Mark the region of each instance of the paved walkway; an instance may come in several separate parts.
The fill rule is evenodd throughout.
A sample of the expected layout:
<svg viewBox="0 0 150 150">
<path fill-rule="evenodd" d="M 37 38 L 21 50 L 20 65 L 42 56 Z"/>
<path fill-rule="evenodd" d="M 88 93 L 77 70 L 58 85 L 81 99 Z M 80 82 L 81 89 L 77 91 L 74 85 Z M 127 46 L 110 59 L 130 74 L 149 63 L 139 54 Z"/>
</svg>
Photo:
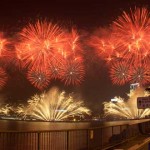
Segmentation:
<svg viewBox="0 0 150 150">
<path fill-rule="evenodd" d="M 121 144 L 122 145 L 115 146 L 114 148 L 108 149 L 111 150 L 150 150 L 148 149 L 148 145 L 150 142 L 150 134 L 149 136 L 147 135 L 142 135 L 134 138 L 133 139 Z"/>
</svg>

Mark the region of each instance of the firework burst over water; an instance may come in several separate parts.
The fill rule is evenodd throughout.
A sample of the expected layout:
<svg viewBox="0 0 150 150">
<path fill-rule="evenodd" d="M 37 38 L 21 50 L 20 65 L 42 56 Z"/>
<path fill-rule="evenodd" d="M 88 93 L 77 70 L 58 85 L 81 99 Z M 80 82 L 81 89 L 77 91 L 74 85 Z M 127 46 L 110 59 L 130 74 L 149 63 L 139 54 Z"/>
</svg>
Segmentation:
<svg viewBox="0 0 150 150">
<path fill-rule="evenodd" d="M 150 110 L 149 108 L 145 109 L 138 109 L 137 106 L 137 97 L 145 97 L 150 96 L 150 94 L 147 92 L 143 90 L 145 89 L 141 88 L 137 88 L 136 90 L 131 90 L 131 91 L 128 95 L 128 100 L 124 100 L 124 99 L 120 97 L 116 97 L 114 98 L 118 100 L 117 101 L 116 103 L 112 102 L 104 102 L 104 107 L 105 117 L 110 116 L 115 116 L 128 119 L 135 119 L 144 118 L 149 115 L 150 115 Z"/>
<path fill-rule="evenodd" d="M 91 113 L 89 109 L 85 107 L 83 101 L 77 100 L 72 97 L 73 96 L 68 95 L 67 96 L 65 92 L 61 92 L 56 88 L 52 88 L 49 92 L 45 93 L 43 93 L 40 95 L 35 95 L 28 100 L 28 104 L 27 106 L 21 105 L 18 107 L 16 112 L 21 116 L 24 118 L 25 118 L 28 116 L 35 119 L 47 121 L 57 121 L 66 120 L 70 117 L 81 116 L 86 115 L 90 115 L 90 113 Z"/>
<path fill-rule="evenodd" d="M 11 114 L 12 111 L 13 113 L 13 106 L 9 104 L 5 104 L 5 105 L 0 107 L 0 114 L 6 116 L 7 116 Z"/>
</svg>

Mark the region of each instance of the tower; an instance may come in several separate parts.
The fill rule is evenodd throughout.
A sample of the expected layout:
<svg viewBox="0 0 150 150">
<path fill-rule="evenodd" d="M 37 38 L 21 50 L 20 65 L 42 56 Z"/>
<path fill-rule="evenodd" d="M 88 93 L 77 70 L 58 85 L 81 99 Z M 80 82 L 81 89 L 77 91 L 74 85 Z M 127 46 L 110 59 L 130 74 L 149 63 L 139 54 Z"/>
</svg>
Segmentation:
<svg viewBox="0 0 150 150">
<path fill-rule="evenodd" d="M 133 90 L 134 90 L 140 86 L 140 84 L 138 83 L 132 83 L 134 84 L 130 84 L 130 91 Z"/>
</svg>

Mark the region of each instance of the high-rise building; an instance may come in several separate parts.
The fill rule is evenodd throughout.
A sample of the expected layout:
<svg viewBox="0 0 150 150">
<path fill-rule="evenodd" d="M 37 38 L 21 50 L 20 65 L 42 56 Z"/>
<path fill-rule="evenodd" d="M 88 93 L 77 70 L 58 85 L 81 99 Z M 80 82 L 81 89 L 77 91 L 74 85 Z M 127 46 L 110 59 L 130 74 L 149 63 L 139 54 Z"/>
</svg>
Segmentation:
<svg viewBox="0 0 150 150">
<path fill-rule="evenodd" d="M 130 90 L 134 90 L 140 86 L 140 84 L 138 83 L 132 83 L 134 84 L 130 84 Z"/>
</svg>

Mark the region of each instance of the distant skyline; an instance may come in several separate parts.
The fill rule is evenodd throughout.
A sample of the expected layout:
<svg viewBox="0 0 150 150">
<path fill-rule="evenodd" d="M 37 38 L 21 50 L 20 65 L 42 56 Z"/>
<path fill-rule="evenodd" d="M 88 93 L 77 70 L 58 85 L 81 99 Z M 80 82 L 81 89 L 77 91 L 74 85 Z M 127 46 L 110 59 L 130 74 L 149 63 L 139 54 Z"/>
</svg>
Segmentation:
<svg viewBox="0 0 150 150">
<path fill-rule="evenodd" d="M 50 20 L 62 23 L 67 25 L 71 24 L 76 26 L 79 32 L 90 35 L 98 27 L 103 27 L 108 26 L 121 14 L 123 10 L 127 10 L 136 6 L 145 6 L 150 7 L 150 2 L 145 0 L 106 0 L 84 1 L 75 0 L 71 1 L 67 0 L 63 0 L 60 2 L 57 0 L 48 1 L 24 0 L 8 0 L 0 2 L 0 30 L 5 32 L 8 37 L 14 36 L 15 33 L 21 30 L 23 26 L 27 24 L 29 21 L 38 19 L 39 18 L 47 18 Z M 113 85 L 108 75 L 108 70 L 104 67 L 103 62 L 98 60 L 100 62 L 92 62 L 89 67 L 88 72 L 82 85 L 79 87 L 67 86 L 69 87 L 64 86 L 61 82 L 57 81 L 51 82 L 49 88 L 53 86 L 57 86 L 61 88 L 61 89 L 65 89 L 69 92 L 74 92 L 80 95 L 85 101 L 88 107 L 99 112 L 102 110 L 102 102 L 107 101 L 116 96 L 125 97 L 127 92 L 131 89 L 129 84 L 122 86 Z M 5 95 L 12 103 L 19 100 L 21 102 L 25 101 L 28 98 L 39 91 L 30 84 L 26 79 L 22 72 L 17 70 L 17 72 L 15 68 L 8 68 L 11 70 L 9 75 L 11 79 L 8 84 L 0 93 Z M 85 45 L 85 50 L 88 54 L 89 50 Z"/>
</svg>

